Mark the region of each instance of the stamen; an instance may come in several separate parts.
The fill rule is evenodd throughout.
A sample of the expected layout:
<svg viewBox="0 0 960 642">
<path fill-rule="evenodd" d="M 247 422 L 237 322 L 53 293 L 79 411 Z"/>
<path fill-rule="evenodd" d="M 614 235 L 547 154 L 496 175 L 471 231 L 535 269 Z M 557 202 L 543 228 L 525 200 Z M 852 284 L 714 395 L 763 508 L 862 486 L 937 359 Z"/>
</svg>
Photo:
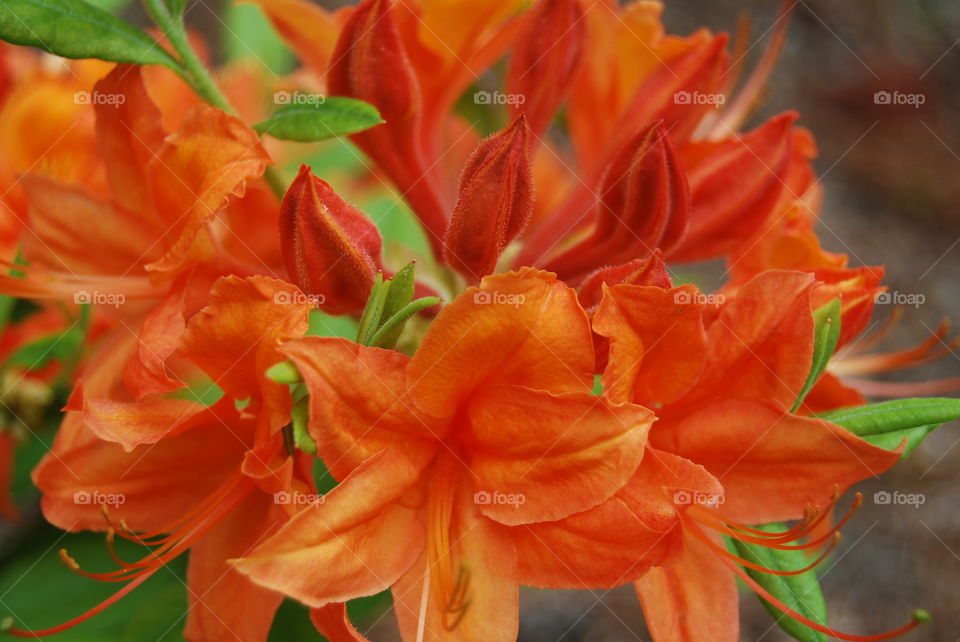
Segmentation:
<svg viewBox="0 0 960 642">
<path fill-rule="evenodd" d="M 124 562 L 114 550 L 114 535 L 118 533 L 110 520 L 108 511 L 104 511 L 104 515 L 110 525 L 107 535 L 107 543 L 111 556 L 122 568 L 114 571 L 99 573 L 84 571 L 76 561 L 62 548 L 59 553 L 61 560 L 75 573 L 101 581 L 113 582 L 128 581 L 129 583 L 107 599 L 83 614 L 67 622 L 47 629 L 33 630 L 12 628 L 6 632 L 16 637 L 42 637 L 61 632 L 83 622 L 107 608 L 138 586 L 169 562 L 187 550 L 213 527 L 254 489 L 253 482 L 241 474 L 235 474 L 210 496 L 220 498 L 216 505 L 210 506 L 210 497 L 199 504 L 205 512 L 191 511 L 187 520 L 177 520 L 183 523 L 181 530 L 164 538 L 163 544 L 135 563 Z M 134 542 L 145 543 L 140 537 L 134 536 Z"/>
<path fill-rule="evenodd" d="M 943 341 L 949 331 L 949 326 L 948 322 L 943 322 L 933 334 L 915 347 L 895 352 L 848 357 L 841 357 L 831 364 L 831 372 L 839 376 L 856 375 L 885 372 L 916 367 L 938 360 L 949 354 L 960 347 L 960 336 L 948 342 Z"/>
<path fill-rule="evenodd" d="M 444 628 L 449 631 L 454 630 L 465 615 L 470 605 L 469 594 L 470 572 L 463 564 L 456 565 L 450 535 L 453 511 L 459 477 L 458 465 L 452 456 L 443 455 L 436 461 L 428 502 L 428 562 L 431 573 L 433 595 L 437 608 L 441 614 Z"/>
<path fill-rule="evenodd" d="M 912 621 L 896 629 L 884 633 L 873 635 L 857 635 L 844 633 L 820 624 L 800 614 L 786 605 L 767 591 L 755 581 L 740 567 L 726 559 L 721 557 L 721 561 L 726 565 L 746 584 L 759 596 L 786 615 L 813 629 L 831 637 L 856 642 L 874 642 L 893 638 L 905 634 L 929 619 L 927 612 L 920 610 L 914 611 Z"/>
</svg>

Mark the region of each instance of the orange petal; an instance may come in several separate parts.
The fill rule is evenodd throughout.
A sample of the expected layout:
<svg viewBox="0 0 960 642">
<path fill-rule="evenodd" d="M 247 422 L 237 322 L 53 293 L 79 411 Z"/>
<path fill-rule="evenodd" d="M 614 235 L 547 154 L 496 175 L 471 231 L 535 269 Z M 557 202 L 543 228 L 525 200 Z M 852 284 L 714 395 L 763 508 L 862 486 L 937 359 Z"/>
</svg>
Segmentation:
<svg viewBox="0 0 960 642">
<path fill-rule="evenodd" d="M 119 65 L 95 85 L 94 92 L 112 97 L 122 97 L 122 104 L 116 102 L 97 102 L 94 107 L 97 118 L 97 149 L 106 166 L 107 176 L 114 198 L 120 206 L 142 215 L 152 210 L 152 202 L 148 193 L 147 166 L 162 146 L 166 134 L 162 128 L 160 112 L 148 96 L 140 75 L 139 67 L 131 65 Z"/>
<path fill-rule="evenodd" d="M 205 406 L 185 400 L 159 398 L 145 400 L 135 403 L 118 402 L 105 399 L 85 399 L 83 406 L 83 415 L 85 423 L 96 435 L 102 439 L 120 444 L 128 452 L 132 452 L 138 445 L 155 443 L 160 440 L 180 433 L 196 425 L 198 421 L 217 421 L 216 416 L 204 412 Z"/>
<path fill-rule="evenodd" d="M 692 203 L 688 229 L 683 240 L 668 256 L 674 261 L 691 261 L 717 257 L 733 250 L 746 238 L 755 235 L 775 212 L 787 187 L 786 180 L 791 167 L 795 114 L 791 112 L 773 118 L 751 132 L 740 136 L 733 132 L 730 139 L 717 143 L 686 144 L 681 150 L 681 158 L 688 174 Z M 800 198 L 800 194 L 791 194 L 792 199 Z"/>
<path fill-rule="evenodd" d="M 270 496 L 255 491 L 191 547 L 187 572 L 188 613 L 184 635 L 185 639 L 215 642 L 233 642 L 237 640 L 265 640 L 270 630 L 275 613 L 283 599 L 282 595 L 256 585 L 227 564 L 228 559 L 243 556 L 253 549 L 259 541 L 282 521 L 283 515 Z"/>
<path fill-rule="evenodd" d="M 24 257 L 34 264 L 53 271 L 77 274 L 122 276 L 129 274 L 140 276 L 146 263 L 159 256 L 159 250 L 153 247 L 166 231 L 159 221 L 151 220 L 149 212 L 131 211 L 117 207 L 101 197 L 95 196 L 80 187 L 36 174 L 29 174 L 20 179 L 30 202 L 30 233 L 24 237 Z"/>
<path fill-rule="evenodd" d="M 686 407 L 708 399 L 737 397 L 768 400 L 786 409 L 792 406 L 809 373 L 812 360 L 813 340 L 813 322 L 810 306 L 810 289 L 814 279 L 811 275 L 798 272 L 771 271 L 760 274 L 742 287 L 731 300 L 727 301 L 718 317 L 709 328 L 707 360 L 703 375 L 695 388 L 679 403 Z"/>
<path fill-rule="evenodd" d="M 617 285 L 607 290 L 592 319 L 595 332 L 610 339 L 608 364 L 603 376 L 604 393 L 615 401 L 630 401 L 649 406 L 673 403 L 693 386 L 704 367 L 706 352 L 706 338 L 700 294 L 695 287 L 687 285 L 667 290 L 647 286 Z"/>
<path fill-rule="evenodd" d="M 295 52 L 300 60 L 318 74 L 325 74 L 327 65 L 336 42 L 339 31 L 339 25 L 334 15 L 317 5 L 306 0 L 246 0 L 261 9 L 270 20 L 276 30 Z"/>
<path fill-rule="evenodd" d="M 524 268 L 516 273 L 490 275 L 484 278 L 479 288 L 470 288 L 443 309 L 430 327 L 408 367 L 408 380 L 414 401 L 420 409 L 436 416 L 447 416 L 479 386 L 500 383 L 511 383 L 554 392 L 585 391 L 592 387 L 594 360 L 591 334 L 586 316 L 576 299 L 576 293 L 549 273 Z"/>
<path fill-rule="evenodd" d="M 197 235 L 223 205 L 229 196 L 242 194 L 246 179 L 261 175 L 270 160 L 256 133 L 237 118 L 208 105 L 199 105 L 189 112 L 182 123 L 179 131 L 169 136 L 146 172 L 151 179 L 150 194 L 155 206 L 173 233 L 164 238 L 165 255 L 150 265 L 150 269 L 163 272 L 179 269 L 190 255 Z"/>
<path fill-rule="evenodd" d="M 652 569 L 634 584 L 643 609 L 649 631 L 655 642 L 691 642 L 701 640 L 710 640 L 716 642 L 736 642 L 739 638 L 739 610 L 736 578 L 713 551 L 705 545 L 691 537 L 686 539 L 683 552 L 678 559 L 662 567 Z"/>
<path fill-rule="evenodd" d="M 846 385 L 835 375 L 828 371 L 824 372 L 805 398 L 801 410 L 803 414 L 817 414 L 837 409 L 865 405 L 867 401 L 863 394 L 855 388 Z"/>
<path fill-rule="evenodd" d="M 417 411 L 405 388 L 405 370 L 409 358 L 398 352 L 366 347 L 344 339 L 307 337 L 286 343 L 282 351 L 296 363 L 310 392 L 310 431 L 318 446 L 318 454 L 336 479 L 342 479 L 368 458 L 391 446 L 421 467 L 428 463 L 448 427 Z"/>
<path fill-rule="evenodd" d="M 110 507 L 111 517 L 117 522 L 123 520 L 133 529 L 143 531 L 161 528 L 182 517 L 238 471 L 252 431 L 250 422 L 235 418 L 228 421 L 217 420 L 204 423 L 182 433 L 127 452 L 119 445 L 98 439 L 81 423 L 80 413 L 67 413 L 52 449 L 33 471 L 33 480 L 43 494 L 41 505 L 46 519 L 59 527 L 71 530 L 106 530 L 101 504 L 82 500 L 84 492 L 91 501 L 94 493 L 123 496 L 123 505 Z"/>
<path fill-rule="evenodd" d="M 271 414 L 265 419 L 275 430 L 288 421 L 290 399 L 286 386 L 274 382 L 265 376 L 267 369 L 283 359 L 278 349 L 281 340 L 300 336 L 307 331 L 310 306 L 303 294 L 293 286 L 283 281 L 257 276 L 244 279 L 232 276 L 219 279 L 213 286 L 210 304 L 191 317 L 181 341 L 181 352 L 202 369 L 236 401 L 251 398 L 256 402 L 262 401 Z"/>
<path fill-rule="evenodd" d="M 256 583 L 294 598 L 311 607 L 321 607 L 327 604 L 375 594 L 389 587 L 410 567 L 424 547 L 424 527 L 417 517 L 417 511 L 406 507 L 398 500 L 416 480 L 418 472 L 403 456 L 386 449 L 366 461 L 325 497 L 324 503 L 307 507 L 246 556 L 233 562 L 234 566 Z"/>
<path fill-rule="evenodd" d="M 124 384 L 136 399 L 142 399 L 146 396 L 168 392 L 184 387 L 184 383 L 174 377 L 168 372 L 167 361 L 176 351 L 185 328 L 184 307 L 185 283 L 182 278 L 146 315 L 138 332 L 136 351 L 131 357 L 124 368 Z"/>
<path fill-rule="evenodd" d="M 469 429 L 467 452 L 476 490 L 492 500 L 480 506 L 481 513 L 507 525 L 556 520 L 594 507 L 614 495 L 635 472 L 641 461 L 647 433 L 654 419 L 652 411 L 632 404 L 614 405 L 602 397 L 586 393 L 552 394 L 518 386 L 501 385 L 483 388 L 473 397 L 467 410 Z M 522 501 L 502 503 L 496 499 L 505 495 L 519 497 Z"/>
<path fill-rule="evenodd" d="M 785 413 L 770 402 L 731 400 L 710 405 L 680 421 L 661 421 L 651 433 L 651 442 L 654 446 L 701 464 L 721 482 L 725 491 L 725 502 L 718 508 L 724 517 L 741 523 L 758 524 L 801 518 L 806 504 L 827 506 L 837 485 L 842 491 L 857 481 L 877 475 L 892 466 L 899 458 L 899 453 L 875 447 L 846 430 L 828 422 Z"/>
<path fill-rule="evenodd" d="M 423 640 L 427 642 L 515 642 L 518 632 L 519 587 L 516 572 L 516 554 L 507 528 L 488 519 L 480 514 L 468 495 L 461 495 L 454 505 L 450 540 L 454 546 L 455 563 L 459 563 L 468 575 L 466 599 L 469 605 L 458 624 L 452 630 L 446 629 L 434 591 L 424 597 L 424 577 L 428 577 L 431 571 L 425 551 L 392 588 L 395 614 L 404 640 Z M 451 623 L 459 616 L 454 614 L 446 616 Z M 422 638 L 417 635 L 422 628 Z"/>
<path fill-rule="evenodd" d="M 13 502 L 10 492 L 14 468 L 16 444 L 10 431 L 0 431 L 0 516 L 10 521 L 16 521 L 19 517 L 19 510 Z"/>
</svg>

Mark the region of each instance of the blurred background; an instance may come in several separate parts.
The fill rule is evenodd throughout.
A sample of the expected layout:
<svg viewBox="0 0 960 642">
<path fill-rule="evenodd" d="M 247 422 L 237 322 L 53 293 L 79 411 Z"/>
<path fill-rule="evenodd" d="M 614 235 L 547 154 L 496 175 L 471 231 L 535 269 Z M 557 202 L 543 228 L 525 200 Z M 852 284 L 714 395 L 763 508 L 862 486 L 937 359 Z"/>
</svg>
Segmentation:
<svg viewBox="0 0 960 642">
<path fill-rule="evenodd" d="M 827 250 L 849 253 L 853 265 L 886 265 L 890 291 L 923 296 L 923 304 L 905 309 L 902 321 L 880 348 L 893 350 L 912 346 L 927 337 L 945 316 L 960 320 L 960 31 L 960 4 L 954 0 L 800 0 L 790 28 L 788 43 L 769 89 L 769 98 L 754 122 L 787 109 L 799 110 L 802 124 L 814 132 L 821 152 L 816 164 L 827 192 L 819 233 Z M 956 589 L 960 576 L 960 426 L 955 423 L 939 430 L 890 474 L 860 485 L 866 500 L 859 514 L 844 528 L 844 540 L 832 558 L 820 568 L 832 627 L 862 634 L 902 625 L 912 608 L 928 608 L 934 621 L 903 640 L 960 640 L 960 603 Z M 80 612 L 75 596 L 100 589 L 66 571 L 56 558 L 56 550 L 68 542 L 73 552 L 107 563 L 99 536 L 68 536 L 43 526 L 34 503 L 19 526 L 0 522 L 0 598 L 20 612 L 34 613 L 53 608 Z M 524 591 L 520 640 L 527 642 L 611 642 L 649 639 L 636 598 L 629 586 L 610 591 Z M 120 608 L 57 639 L 70 640 L 179 640 L 183 607 L 182 562 L 171 567 L 169 577 L 153 579 L 154 589 L 135 591 Z M 294 62 L 252 7 L 207 0 L 188 3 L 187 22 L 207 39 L 214 60 L 234 59 L 254 52 L 276 72 L 288 71 Z M 753 24 L 751 60 L 758 58 L 777 16 L 779 0 L 666 0 L 665 21 L 669 32 L 685 34 L 703 26 L 734 33 L 740 15 L 749 15 Z M 774 642 L 787 639 L 752 594 L 742 594 L 742 640 Z M 380 597 L 356 608 L 374 641 L 398 639 L 392 618 L 384 616 L 390 600 Z M 960 375 L 960 355 L 954 353 L 934 364 L 897 376 L 908 382 Z M 306 622 L 304 610 L 287 603 L 282 616 L 294 622 L 271 640 L 319 640 Z M 921 506 L 875 504 L 872 497 L 879 491 L 921 494 Z M 147 24 L 137 4 L 120 0 L 98 0 L 138 24 Z M 877 91 L 922 96 L 922 104 L 877 104 Z M 34 502 L 24 470 L 19 471 L 17 491 L 22 503 Z M 876 325 L 891 313 L 891 305 L 877 307 Z M 711 265 L 693 272 L 706 278 Z M 329 8 L 349 3 L 319 2 Z"/>
</svg>

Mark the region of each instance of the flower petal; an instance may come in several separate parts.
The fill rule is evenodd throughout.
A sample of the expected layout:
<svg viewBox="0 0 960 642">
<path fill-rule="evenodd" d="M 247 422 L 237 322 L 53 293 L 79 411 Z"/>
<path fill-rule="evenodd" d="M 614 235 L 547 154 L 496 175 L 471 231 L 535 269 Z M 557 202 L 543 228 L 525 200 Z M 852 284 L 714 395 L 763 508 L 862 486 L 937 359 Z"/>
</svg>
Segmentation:
<svg viewBox="0 0 960 642">
<path fill-rule="evenodd" d="M 518 386 L 501 385 L 482 389 L 471 401 L 466 414 L 470 422 L 467 452 L 476 490 L 492 500 L 480 506 L 481 512 L 491 518 L 508 525 L 555 520 L 589 509 L 610 498 L 629 480 L 641 463 L 647 433 L 654 419 L 652 411 L 632 404 L 614 405 L 602 397 L 584 393 L 552 394 Z M 498 494 L 513 495 L 524 498 L 522 502 L 498 503 Z"/>
<path fill-rule="evenodd" d="M 388 447 L 392 447 L 422 467 L 426 465 L 447 429 L 445 425 L 419 412 L 405 391 L 405 370 L 409 358 L 398 352 L 366 347 L 344 339 L 334 338 L 306 337 L 287 343 L 281 350 L 296 363 L 310 392 L 310 432 L 318 447 L 318 454 L 336 479 L 342 479 L 368 458 Z"/>
<path fill-rule="evenodd" d="M 554 392 L 587 391 L 592 387 L 594 363 L 592 339 L 586 315 L 577 300 L 576 293 L 549 273 L 528 269 L 513 273 L 492 275 L 483 279 L 479 288 L 471 288 L 444 308 L 430 327 L 409 365 L 408 380 L 414 401 L 421 410 L 437 416 L 447 416 L 479 386 L 500 383 L 511 383 Z"/>
<path fill-rule="evenodd" d="M 417 470 L 400 454 L 387 450 L 369 459 L 326 496 L 324 503 L 308 506 L 245 557 L 233 562 L 236 568 L 258 584 L 283 593 L 313 607 L 375 594 L 389 587 L 410 567 L 424 547 L 424 530 L 416 511 L 397 501 L 416 480 Z"/>
</svg>

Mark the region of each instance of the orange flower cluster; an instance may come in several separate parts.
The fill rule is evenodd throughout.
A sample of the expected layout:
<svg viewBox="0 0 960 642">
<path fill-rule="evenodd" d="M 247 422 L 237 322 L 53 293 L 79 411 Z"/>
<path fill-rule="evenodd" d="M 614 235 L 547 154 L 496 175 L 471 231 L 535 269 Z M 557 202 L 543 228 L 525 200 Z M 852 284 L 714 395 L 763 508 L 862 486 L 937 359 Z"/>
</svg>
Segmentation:
<svg viewBox="0 0 960 642">
<path fill-rule="evenodd" d="M 347 601 L 390 589 L 404 641 L 506 642 L 517 639 L 519 586 L 598 589 L 633 583 L 655 642 L 737 641 L 739 634 L 737 577 L 794 623 L 846 640 L 880 640 L 907 631 L 924 619 L 922 611 L 900 629 L 872 636 L 846 635 L 785 599 L 762 578 L 807 573 L 829 554 L 848 515 L 834 522 L 832 509 L 849 486 L 891 468 L 908 446 L 881 447 L 824 412 L 866 404 L 867 381 L 842 379 L 935 358 L 942 335 L 904 354 L 833 357 L 867 328 L 884 269 L 848 266 L 847 256 L 823 251 L 814 232 L 821 191 L 811 166 L 816 145 L 790 112 L 743 132 L 783 42 L 790 2 L 759 65 L 745 77 L 725 35 L 702 30 L 684 38 L 664 33 L 658 1 L 368 0 L 331 14 L 304 0 L 256 1 L 305 66 L 284 82 L 371 104 L 385 122 L 349 136 L 370 162 L 368 177 L 390 184 L 423 225 L 432 255 L 416 267 L 388 264 L 378 225 L 306 165 L 278 192 L 268 166 L 294 155 L 288 146 L 253 130 L 272 86 L 249 68 L 224 68 L 213 78 L 236 109 L 209 103 L 169 69 L 88 60 L 69 62 L 3 45 L 0 101 L 1 161 L 3 294 L 35 303 L 40 311 L 5 330 L 0 356 L 76 321 L 75 311 L 91 304 L 95 322 L 71 368 L 60 367 L 71 392 L 52 448 L 32 473 L 47 521 L 66 530 L 103 530 L 119 568 L 94 574 L 64 551 L 61 558 L 73 571 L 122 586 L 108 601 L 62 624 L 41 630 L 7 627 L 12 636 L 44 636 L 68 629 L 110 606 L 189 550 L 187 640 L 264 642 L 284 595 L 307 605 L 316 628 L 334 642 L 365 640 L 346 616 Z M 716 293 L 674 283 L 670 269 L 679 262 L 724 258 L 727 282 Z M 811 553 L 801 569 L 766 567 L 743 550 Z M 319 311 L 358 320 L 356 340 L 318 332 Z M 2 378 L 4 407 L 29 377 L 49 381 L 54 374 L 40 370 Z M 118 536 L 150 548 L 139 561 L 126 561 L 112 549 Z M 506 126 L 483 138 L 472 110 L 505 117 Z M 321 494 L 312 470 L 319 459 L 337 484 Z M 13 432 L 2 431 L 0 456 L 9 461 Z M 110 506 L 76 498 L 124 496 Z M 502 90 L 491 86 L 504 59 Z M 947 381 L 931 383 L 928 391 L 955 388 Z"/>
</svg>

